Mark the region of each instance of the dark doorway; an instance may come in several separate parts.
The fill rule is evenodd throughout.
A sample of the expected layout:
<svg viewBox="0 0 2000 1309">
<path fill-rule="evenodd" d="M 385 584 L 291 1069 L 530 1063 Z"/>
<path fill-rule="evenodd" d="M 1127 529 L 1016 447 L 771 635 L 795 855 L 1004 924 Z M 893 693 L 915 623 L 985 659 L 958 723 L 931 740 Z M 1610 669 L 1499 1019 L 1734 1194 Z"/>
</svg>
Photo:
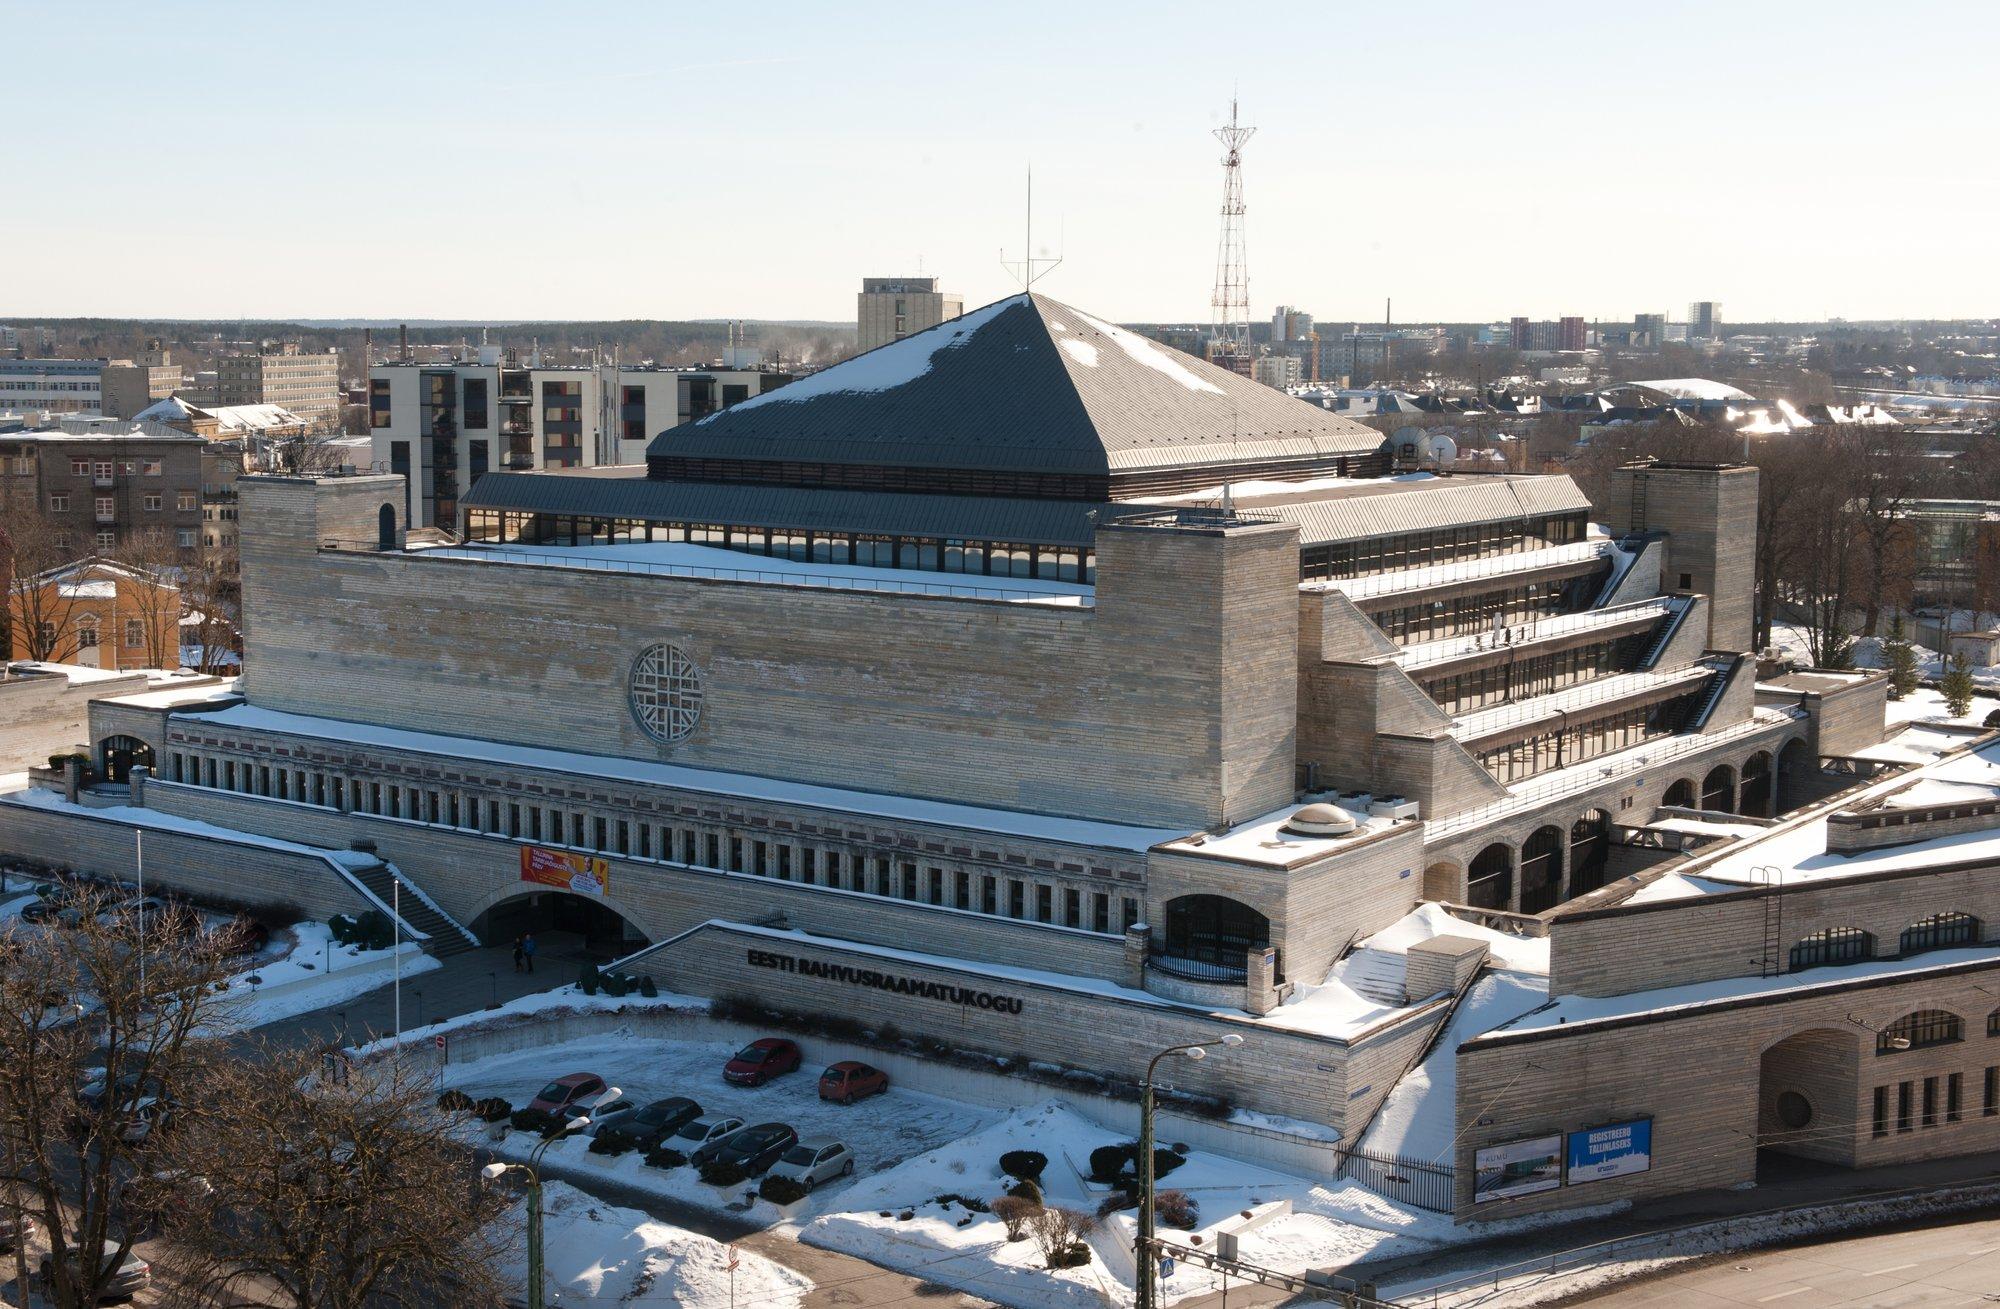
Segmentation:
<svg viewBox="0 0 2000 1309">
<path fill-rule="evenodd" d="M 1539 913 L 1553 907 L 1561 900 L 1562 860 L 1564 840 L 1561 830 L 1553 826 L 1546 826 L 1535 831 L 1524 845 L 1520 871 L 1521 891 L 1521 913 Z"/>
<path fill-rule="evenodd" d="M 1474 860 L 1468 872 L 1467 902 L 1471 907 L 1505 910 L 1511 907 L 1513 888 L 1513 856 L 1509 847 L 1501 843 L 1485 847 Z"/>
<path fill-rule="evenodd" d="M 142 766 L 151 770 L 154 766 L 154 753 L 150 745 L 141 740 L 125 735 L 114 735 L 103 742 L 100 750 L 103 775 L 107 781 L 114 783 L 127 782 L 132 766 Z"/>
<path fill-rule="evenodd" d="M 555 891 L 518 896 L 490 908 L 473 925 L 474 933 L 489 945 L 505 946 L 524 933 L 534 933 L 539 944 L 538 959 L 552 961 L 567 959 L 601 963 L 622 957 L 648 944 L 646 937 L 612 908 L 591 897 Z"/>
<path fill-rule="evenodd" d="M 380 509 L 378 515 L 378 548 L 382 550 L 392 550 L 396 548 L 396 514 L 392 505 L 384 504 Z"/>
<path fill-rule="evenodd" d="M 1604 885 L 1608 861 L 1610 818 L 1605 810 L 1593 810 L 1577 820 L 1572 826 L 1570 836 L 1570 895 L 1574 897 L 1599 889 Z"/>
<path fill-rule="evenodd" d="M 1703 810 L 1714 812 L 1733 812 L 1732 795 L 1734 780 L 1734 771 L 1728 765 L 1718 765 L 1707 774 L 1703 782 L 1701 804 Z"/>
<path fill-rule="evenodd" d="M 1739 793 L 1739 812 L 1747 816 L 1762 817 L 1773 817 L 1771 756 L 1764 751 L 1752 756 L 1744 762 Z"/>
</svg>

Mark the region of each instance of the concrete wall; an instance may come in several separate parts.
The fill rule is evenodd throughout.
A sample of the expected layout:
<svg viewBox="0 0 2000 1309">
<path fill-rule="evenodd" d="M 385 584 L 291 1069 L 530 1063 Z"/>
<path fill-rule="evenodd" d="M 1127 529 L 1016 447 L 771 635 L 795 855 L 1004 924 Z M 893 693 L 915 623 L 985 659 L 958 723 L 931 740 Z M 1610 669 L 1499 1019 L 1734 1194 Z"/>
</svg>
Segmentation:
<svg viewBox="0 0 2000 1309">
<path fill-rule="evenodd" d="M 74 683 L 61 674 L 17 673 L 0 677 L 0 773 L 23 771 L 31 766 L 46 766 L 49 755 L 79 747 L 88 750 L 92 743 L 88 719 L 90 701 L 109 695 L 124 695 L 147 690 L 149 683 L 141 674 Z"/>
<path fill-rule="evenodd" d="M 516 566 L 409 555 L 318 551 L 321 539 L 373 539 L 378 502 L 401 503 L 395 478 L 298 480 L 246 477 L 241 486 L 248 693 L 262 707 L 404 725 L 418 703 L 431 731 L 680 763 L 1010 808 L 1190 828 L 1243 819 L 1282 805 L 1293 795 L 1297 530 L 1276 523 L 1217 530 L 1142 527 L 1101 529 L 1095 609 Z M 701 721 L 688 739 L 667 751 L 637 727 L 626 701 L 627 668 L 653 642 L 677 643 L 702 671 Z"/>
<path fill-rule="evenodd" d="M 1613 533 L 1663 531 L 1669 535 L 1660 584 L 1666 590 L 1695 590 L 1711 598 L 1708 647 L 1735 652 L 1751 650 L 1758 484 L 1758 471 L 1753 465 L 1676 467 L 1659 463 L 1616 469 L 1610 501 L 1597 509 Z"/>
</svg>

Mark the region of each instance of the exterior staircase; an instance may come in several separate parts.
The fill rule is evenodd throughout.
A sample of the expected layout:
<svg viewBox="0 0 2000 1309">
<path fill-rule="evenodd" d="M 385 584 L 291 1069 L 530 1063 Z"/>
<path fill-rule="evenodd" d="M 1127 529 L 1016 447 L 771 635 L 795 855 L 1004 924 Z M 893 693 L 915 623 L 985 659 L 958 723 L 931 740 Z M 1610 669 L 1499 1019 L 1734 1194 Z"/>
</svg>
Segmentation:
<svg viewBox="0 0 2000 1309">
<path fill-rule="evenodd" d="M 1697 730 L 1706 725 L 1727 688 L 1741 671 L 1748 656 L 1739 653 L 1730 658 L 1718 671 L 1711 681 L 1710 686 L 1692 717 L 1689 727 Z"/>
<path fill-rule="evenodd" d="M 1389 951 L 1362 948 L 1353 952 L 1342 965 L 1340 979 L 1351 989 L 1376 1003 L 1391 1007 L 1401 1007 L 1408 1002 L 1405 996 L 1406 962 L 1403 955 Z"/>
<path fill-rule="evenodd" d="M 423 948 L 435 957 L 443 958 L 479 947 L 482 943 L 467 929 L 443 912 L 392 865 L 380 861 L 352 870 L 356 879 L 386 906 L 394 906 L 404 925 L 427 938 Z"/>
<path fill-rule="evenodd" d="M 1663 618 L 1653 641 L 1637 667 L 1642 670 L 1654 668 L 1687 615 L 1693 607 L 1693 600 L 1687 597 L 1671 597 L 1668 601 L 1668 612 Z"/>
</svg>

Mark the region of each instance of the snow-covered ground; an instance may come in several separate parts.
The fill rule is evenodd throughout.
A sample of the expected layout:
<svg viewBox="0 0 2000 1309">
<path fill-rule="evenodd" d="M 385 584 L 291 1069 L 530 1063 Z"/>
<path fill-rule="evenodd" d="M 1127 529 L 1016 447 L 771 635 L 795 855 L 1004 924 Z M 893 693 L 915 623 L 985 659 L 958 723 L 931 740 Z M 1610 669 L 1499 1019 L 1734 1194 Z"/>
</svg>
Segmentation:
<svg viewBox="0 0 2000 1309">
<path fill-rule="evenodd" d="M 287 930 L 263 958 L 231 978 L 223 1002 L 230 1023 L 249 1029 L 338 1004 L 392 984 L 398 974 L 392 949 L 368 950 L 335 942 L 326 924 L 306 920 Z M 416 943 L 403 942 L 400 972 L 405 981 L 442 966 L 440 960 L 423 953 Z"/>
<path fill-rule="evenodd" d="M 1889 700 L 1884 717 L 1891 727 L 1909 723 L 1939 723 L 1966 726 L 1982 726 L 1988 715 L 2000 707 L 2000 699 L 1990 695 L 1975 695 L 1971 709 L 1965 716 L 1950 716 L 1942 692 L 1920 686 L 1899 700 Z"/>
<path fill-rule="evenodd" d="M 545 1184 L 543 1202 L 547 1285 L 551 1304 L 706 1309 L 755 1306 L 759 1309 L 793 1309 L 813 1287 L 811 1279 L 751 1252 L 738 1251 L 734 1277 L 728 1269 L 730 1250 L 726 1245 L 634 1210 L 611 1205 L 560 1181 Z M 501 1268 L 510 1285 L 526 1285 L 526 1227 L 518 1213 L 513 1222 L 511 1247 Z"/>
<path fill-rule="evenodd" d="M 894 1165 L 911 1156 L 982 1128 L 996 1116 L 989 1110 L 898 1088 L 847 1107 L 817 1098 L 818 1066 L 809 1065 L 757 1089 L 726 1084 L 720 1071 L 737 1046 L 722 1041 L 678 1041 L 649 1038 L 618 1039 L 602 1035 L 446 1065 L 443 1082 L 478 1098 L 497 1095 L 522 1108 L 548 1080 L 573 1072 L 594 1072 L 639 1104 L 674 1096 L 689 1096 L 710 1113 L 735 1115 L 751 1123 L 786 1122 L 804 1139 L 823 1137 L 846 1143 L 857 1155 L 857 1176 Z M 770 1223 L 781 1220 L 785 1212 L 760 1200 L 746 1213 L 739 1208 L 755 1182 L 721 1190 L 703 1183 L 690 1166 L 666 1170 L 647 1165 L 638 1151 L 615 1157 L 589 1154 L 586 1137 L 557 1142 L 545 1155 L 546 1166 L 582 1177 L 598 1176 L 625 1186 Z M 839 1200 L 853 1182 L 826 1183 L 792 1213 L 813 1211 Z M 527 1134 L 511 1132 L 493 1148 L 510 1157 L 523 1157 L 538 1142 Z"/>
<path fill-rule="evenodd" d="M 1456 1053 L 1462 1041 L 1511 1021 L 1548 1002 L 1548 977 L 1496 970 L 1474 983 L 1451 1020 L 1451 1025 L 1427 1058 L 1397 1083 L 1361 1139 L 1360 1148 L 1368 1153 L 1450 1164 L 1456 1129 Z"/>
</svg>

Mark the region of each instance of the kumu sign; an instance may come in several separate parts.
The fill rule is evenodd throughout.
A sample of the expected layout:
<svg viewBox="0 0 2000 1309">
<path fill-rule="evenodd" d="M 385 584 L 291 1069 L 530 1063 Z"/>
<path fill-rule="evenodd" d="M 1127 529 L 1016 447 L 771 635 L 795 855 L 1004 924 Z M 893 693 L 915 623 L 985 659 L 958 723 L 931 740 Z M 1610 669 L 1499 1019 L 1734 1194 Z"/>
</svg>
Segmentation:
<svg viewBox="0 0 2000 1309">
<path fill-rule="evenodd" d="M 777 954 L 752 948 L 747 951 L 747 962 L 752 966 L 841 982 L 853 985 L 947 1002 L 999 1013 L 1019 1015 L 1023 1007 L 1023 999 L 907 976 L 901 976 L 798 956 Z"/>
</svg>

